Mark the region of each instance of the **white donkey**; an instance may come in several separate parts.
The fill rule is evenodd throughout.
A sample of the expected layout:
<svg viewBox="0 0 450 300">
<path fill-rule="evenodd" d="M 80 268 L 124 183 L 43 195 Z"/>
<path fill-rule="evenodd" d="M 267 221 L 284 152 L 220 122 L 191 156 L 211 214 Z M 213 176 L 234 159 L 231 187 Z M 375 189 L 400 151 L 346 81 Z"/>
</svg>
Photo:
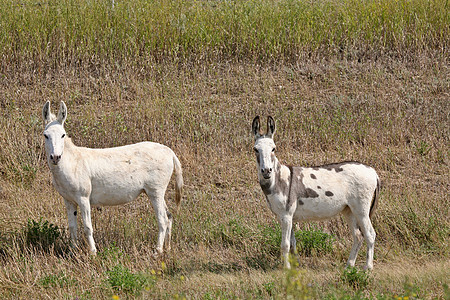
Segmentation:
<svg viewBox="0 0 450 300">
<path fill-rule="evenodd" d="M 163 245 L 170 250 L 170 244 L 172 221 L 172 216 L 168 210 L 164 196 L 174 169 L 176 180 L 175 189 L 176 193 L 175 200 L 178 208 L 180 203 L 183 184 L 181 164 L 172 150 L 166 146 L 151 142 L 143 142 L 136 144 L 119 147 L 102 149 L 94 149 L 75 146 L 67 136 L 63 126 L 67 116 L 67 107 L 62 101 L 57 117 L 50 112 L 50 101 L 44 104 L 42 113 L 45 124 L 44 136 L 48 165 L 52 174 L 54 187 L 64 199 L 66 205 L 70 235 L 73 245 L 77 245 L 77 209 L 79 205 L 90 252 L 95 254 L 97 250 L 95 245 L 91 220 L 91 205 L 97 206 L 107 206 L 123 204 L 133 201 L 144 191 L 150 198 L 155 211 L 159 227 L 158 241 L 156 249 L 158 253 L 163 253 Z"/>
<path fill-rule="evenodd" d="M 365 269 L 372 269 L 375 237 L 376 235 L 373 227 L 370 218 L 377 204 L 380 185 L 379 177 L 373 168 L 356 162 L 345 162 L 309 168 L 286 166 L 281 164 L 275 156 L 275 144 L 273 140 L 273 135 L 275 131 L 275 123 L 273 118 L 269 116 L 267 122 L 267 131 L 265 135 L 260 133 L 260 120 L 258 115 L 252 122 L 252 131 L 255 137 L 254 149 L 257 161 L 259 182 L 272 212 L 278 217 L 282 231 L 281 252 L 284 259 L 285 267 L 290 268 L 288 256 L 289 251 L 296 255 L 296 242 L 292 222 L 327 219 L 341 213 L 347 218 L 354 240 L 347 264 L 353 267 L 364 236 L 367 244 L 367 258 Z"/>
</svg>

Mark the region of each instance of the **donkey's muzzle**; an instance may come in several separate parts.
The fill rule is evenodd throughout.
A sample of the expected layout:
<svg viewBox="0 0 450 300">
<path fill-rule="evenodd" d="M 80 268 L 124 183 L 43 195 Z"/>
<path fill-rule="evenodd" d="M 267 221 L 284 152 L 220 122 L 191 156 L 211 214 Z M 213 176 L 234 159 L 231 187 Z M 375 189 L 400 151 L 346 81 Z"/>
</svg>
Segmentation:
<svg viewBox="0 0 450 300">
<path fill-rule="evenodd" d="M 270 179 L 272 172 L 272 168 L 268 168 L 264 169 L 261 169 L 261 173 L 264 178 L 266 179 Z"/>
<path fill-rule="evenodd" d="M 55 165 L 58 164 L 61 159 L 61 155 L 55 155 L 51 154 L 50 157 L 51 162 Z"/>
</svg>

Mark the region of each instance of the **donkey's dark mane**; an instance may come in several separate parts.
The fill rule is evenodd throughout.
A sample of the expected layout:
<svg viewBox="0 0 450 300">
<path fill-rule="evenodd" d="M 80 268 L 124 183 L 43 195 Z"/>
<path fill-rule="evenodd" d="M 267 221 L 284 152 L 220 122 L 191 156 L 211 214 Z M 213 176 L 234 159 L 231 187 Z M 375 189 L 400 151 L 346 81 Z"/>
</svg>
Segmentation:
<svg viewBox="0 0 450 300">
<path fill-rule="evenodd" d="M 363 163 L 356 161 L 344 161 L 342 162 L 336 163 L 332 163 L 316 166 L 310 166 L 307 168 L 312 168 L 316 170 L 321 169 L 325 169 L 330 170 L 335 169 L 336 171 L 337 172 L 342 171 L 342 166 L 350 164 L 360 165 L 364 165 Z"/>
</svg>

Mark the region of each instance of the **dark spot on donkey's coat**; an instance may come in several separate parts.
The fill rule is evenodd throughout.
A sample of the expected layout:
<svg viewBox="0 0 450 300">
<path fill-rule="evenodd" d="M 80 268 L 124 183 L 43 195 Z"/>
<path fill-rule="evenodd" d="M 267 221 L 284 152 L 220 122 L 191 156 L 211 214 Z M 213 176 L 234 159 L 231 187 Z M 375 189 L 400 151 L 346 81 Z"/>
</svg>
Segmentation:
<svg viewBox="0 0 450 300">
<path fill-rule="evenodd" d="M 315 176 L 316 175 L 311 173 L 310 176 L 312 179 L 317 179 L 317 177 Z"/>
<path fill-rule="evenodd" d="M 306 198 L 314 198 L 319 197 L 318 193 L 312 189 L 310 188 L 306 188 L 305 191 L 306 192 L 305 195 Z"/>
<path fill-rule="evenodd" d="M 325 195 L 330 197 L 334 195 L 331 191 L 327 191 L 326 190 Z"/>
</svg>

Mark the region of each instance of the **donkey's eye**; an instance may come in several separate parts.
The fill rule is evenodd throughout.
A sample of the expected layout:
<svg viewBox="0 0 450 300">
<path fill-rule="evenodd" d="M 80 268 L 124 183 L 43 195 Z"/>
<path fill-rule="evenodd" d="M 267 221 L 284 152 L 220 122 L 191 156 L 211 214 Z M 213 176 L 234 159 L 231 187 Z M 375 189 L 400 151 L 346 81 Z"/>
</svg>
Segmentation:
<svg viewBox="0 0 450 300">
<path fill-rule="evenodd" d="M 61 138 L 64 138 L 66 135 L 67 134 L 62 134 Z"/>
<path fill-rule="evenodd" d="M 48 139 L 49 138 L 48 135 L 44 134 L 45 139 Z"/>
<path fill-rule="evenodd" d="M 255 153 L 259 153 L 258 149 L 256 147 L 254 148 L 253 149 Z"/>
<path fill-rule="evenodd" d="M 272 150 L 272 152 L 275 152 L 275 148 L 276 150 L 275 146 Z"/>
</svg>

